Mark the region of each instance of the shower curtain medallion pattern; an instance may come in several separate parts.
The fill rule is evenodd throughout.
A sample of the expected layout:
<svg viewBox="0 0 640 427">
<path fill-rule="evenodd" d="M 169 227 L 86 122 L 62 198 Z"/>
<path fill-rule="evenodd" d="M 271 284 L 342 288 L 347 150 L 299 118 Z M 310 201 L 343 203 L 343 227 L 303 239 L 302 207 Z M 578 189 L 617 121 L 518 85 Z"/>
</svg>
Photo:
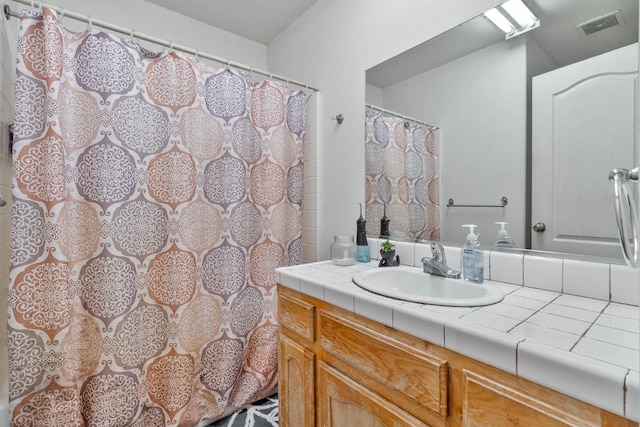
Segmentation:
<svg viewBox="0 0 640 427">
<path fill-rule="evenodd" d="M 406 122 L 400 118 L 389 116 L 367 107 L 365 125 L 365 148 L 366 152 L 365 177 L 365 193 L 367 228 L 367 235 L 380 236 L 380 220 L 383 216 L 385 204 L 387 216 L 390 220 L 390 230 L 408 232 L 410 237 L 433 240 L 440 240 L 439 216 L 439 159 L 439 129 L 421 124 Z"/>
<path fill-rule="evenodd" d="M 212 69 L 176 52 L 153 54 L 134 43 L 97 30 L 74 34 L 61 26 L 52 10 L 24 12 L 20 24 L 16 88 L 11 275 L 9 319 L 10 395 L 13 425 L 60 426 L 196 425 L 202 419 L 220 417 L 227 407 L 238 407 L 272 393 L 277 380 L 277 309 L 274 267 L 299 263 L 301 246 L 301 217 L 303 182 L 302 142 L 305 126 L 305 95 L 272 81 L 252 82 L 248 76 L 229 69 Z"/>
</svg>

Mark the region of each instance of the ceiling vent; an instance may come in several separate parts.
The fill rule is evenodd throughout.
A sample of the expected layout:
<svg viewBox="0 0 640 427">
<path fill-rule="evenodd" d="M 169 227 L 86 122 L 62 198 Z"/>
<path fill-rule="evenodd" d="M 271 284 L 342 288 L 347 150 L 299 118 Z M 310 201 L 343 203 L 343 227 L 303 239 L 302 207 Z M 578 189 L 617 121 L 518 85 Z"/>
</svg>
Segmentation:
<svg viewBox="0 0 640 427">
<path fill-rule="evenodd" d="M 584 36 L 588 36 L 595 33 L 603 30 L 609 28 L 622 24 L 624 22 L 620 9 L 615 11 L 607 14 L 590 20 L 585 22 L 578 25 L 577 26 L 578 31 Z"/>
</svg>

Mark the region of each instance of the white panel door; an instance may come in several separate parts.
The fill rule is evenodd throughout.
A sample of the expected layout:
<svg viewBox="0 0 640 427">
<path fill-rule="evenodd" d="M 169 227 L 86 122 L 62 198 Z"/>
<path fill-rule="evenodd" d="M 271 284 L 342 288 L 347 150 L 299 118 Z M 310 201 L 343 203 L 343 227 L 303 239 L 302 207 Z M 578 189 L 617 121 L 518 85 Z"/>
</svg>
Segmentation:
<svg viewBox="0 0 640 427">
<path fill-rule="evenodd" d="M 613 187 L 608 180 L 608 173 L 615 168 L 633 168 L 635 163 L 636 105 L 638 58 L 638 43 L 535 77 L 532 86 L 532 223 L 544 223 L 547 229 L 542 232 L 532 231 L 532 249 L 620 258 L 622 254 L 617 237 L 613 199 Z"/>
</svg>

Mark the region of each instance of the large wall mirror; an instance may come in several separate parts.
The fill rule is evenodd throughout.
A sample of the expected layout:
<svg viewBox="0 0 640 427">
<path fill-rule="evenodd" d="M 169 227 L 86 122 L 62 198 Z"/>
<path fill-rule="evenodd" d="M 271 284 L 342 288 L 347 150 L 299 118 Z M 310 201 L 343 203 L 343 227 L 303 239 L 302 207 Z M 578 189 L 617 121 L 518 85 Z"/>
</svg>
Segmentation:
<svg viewBox="0 0 640 427">
<path fill-rule="evenodd" d="M 613 187 L 608 181 L 608 172 L 614 168 L 632 168 L 638 165 L 638 0 L 523 0 L 540 21 L 539 27 L 510 39 L 482 15 L 366 71 L 367 120 L 378 114 L 388 117 L 400 116 L 408 130 L 420 122 L 435 126 L 422 128 L 419 134 L 435 147 L 433 159 L 423 160 L 437 165 L 435 172 L 429 172 L 426 197 L 437 205 L 435 214 L 419 213 L 438 230 L 424 236 L 454 243 L 464 242 L 467 231 L 460 226 L 470 223 L 477 224 L 482 245 L 491 245 L 499 227 L 495 222 L 508 222 L 507 230 L 519 248 L 621 259 L 614 214 Z M 400 189 L 367 184 L 367 197 L 384 190 L 397 199 L 398 193 L 418 191 L 410 180 Z M 406 229 L 406 221 L 394 221 L 391 217 L 390 231 L 415 239 L 416 233 Z M 382 212 L 372 210 L 366 221 L 379 222 Z M 371 142 L 368 138 L 366 160 L 370 162 Z M 374 134 L 381 127 L 368 123 Z M 385 162 L 390 155 L 377 153 Z M 415 157 L 410 169 L 415 175 Z"/>
</svg>

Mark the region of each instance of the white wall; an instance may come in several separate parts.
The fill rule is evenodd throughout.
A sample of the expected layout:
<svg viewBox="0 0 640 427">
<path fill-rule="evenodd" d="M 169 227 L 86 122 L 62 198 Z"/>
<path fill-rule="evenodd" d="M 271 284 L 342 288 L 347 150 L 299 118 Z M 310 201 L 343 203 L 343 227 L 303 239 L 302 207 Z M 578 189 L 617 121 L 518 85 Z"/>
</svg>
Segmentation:
<svg viewBox="0 0 640 427">
<path fill-rule="evenodd" d="M 440 147 L 440 215 L 441 239 L 446 242 L 463 243 L 469 230 L 460 225 L 471 223 L 477 224 L 481 242 L 490 246 L 499 229 L 495 221 L 507 221 L 510 234 L 520 248 L 524 246 L 525 225 L 526 131 L 526 39 L 522 37 L 497 43 L 388 87 L 384 89 L 385 108 L 422 119 L 441 128 Z M 451 197 L 456 204 L 499 204 L 502 196 L 508 197 L 508 205 L 504 208 L 447 208 L 446 204 Z"/>
<path fill-rule="evenodd" d="M 318 177 L 319 247 L 322 259 L 328 259 L 330 242 L 335 234 L 356 234 L 357 202 L 364 202 L 364 168 L 365 70 L 407 49 L 415 46 L 499 4 L 500 0 L 406 0 L 398 1 L 376 0 L 318 0 L 315 5 L 270 43 L 268 51 L 269 70 L 320 87 L 318 111 L 319 169 Z M 343 113 L 345 119 L 342 125 L 338 125 L 330 117 Z"/>
<path fill-rule="evenodd" d="M 366 100 L 365 100 L 367 104 L 376 106 L 380 107 L 384 107 L 384 94 L 383 90 L 377 87 L 370 84 L 366 84 Z"/>
</svg>

